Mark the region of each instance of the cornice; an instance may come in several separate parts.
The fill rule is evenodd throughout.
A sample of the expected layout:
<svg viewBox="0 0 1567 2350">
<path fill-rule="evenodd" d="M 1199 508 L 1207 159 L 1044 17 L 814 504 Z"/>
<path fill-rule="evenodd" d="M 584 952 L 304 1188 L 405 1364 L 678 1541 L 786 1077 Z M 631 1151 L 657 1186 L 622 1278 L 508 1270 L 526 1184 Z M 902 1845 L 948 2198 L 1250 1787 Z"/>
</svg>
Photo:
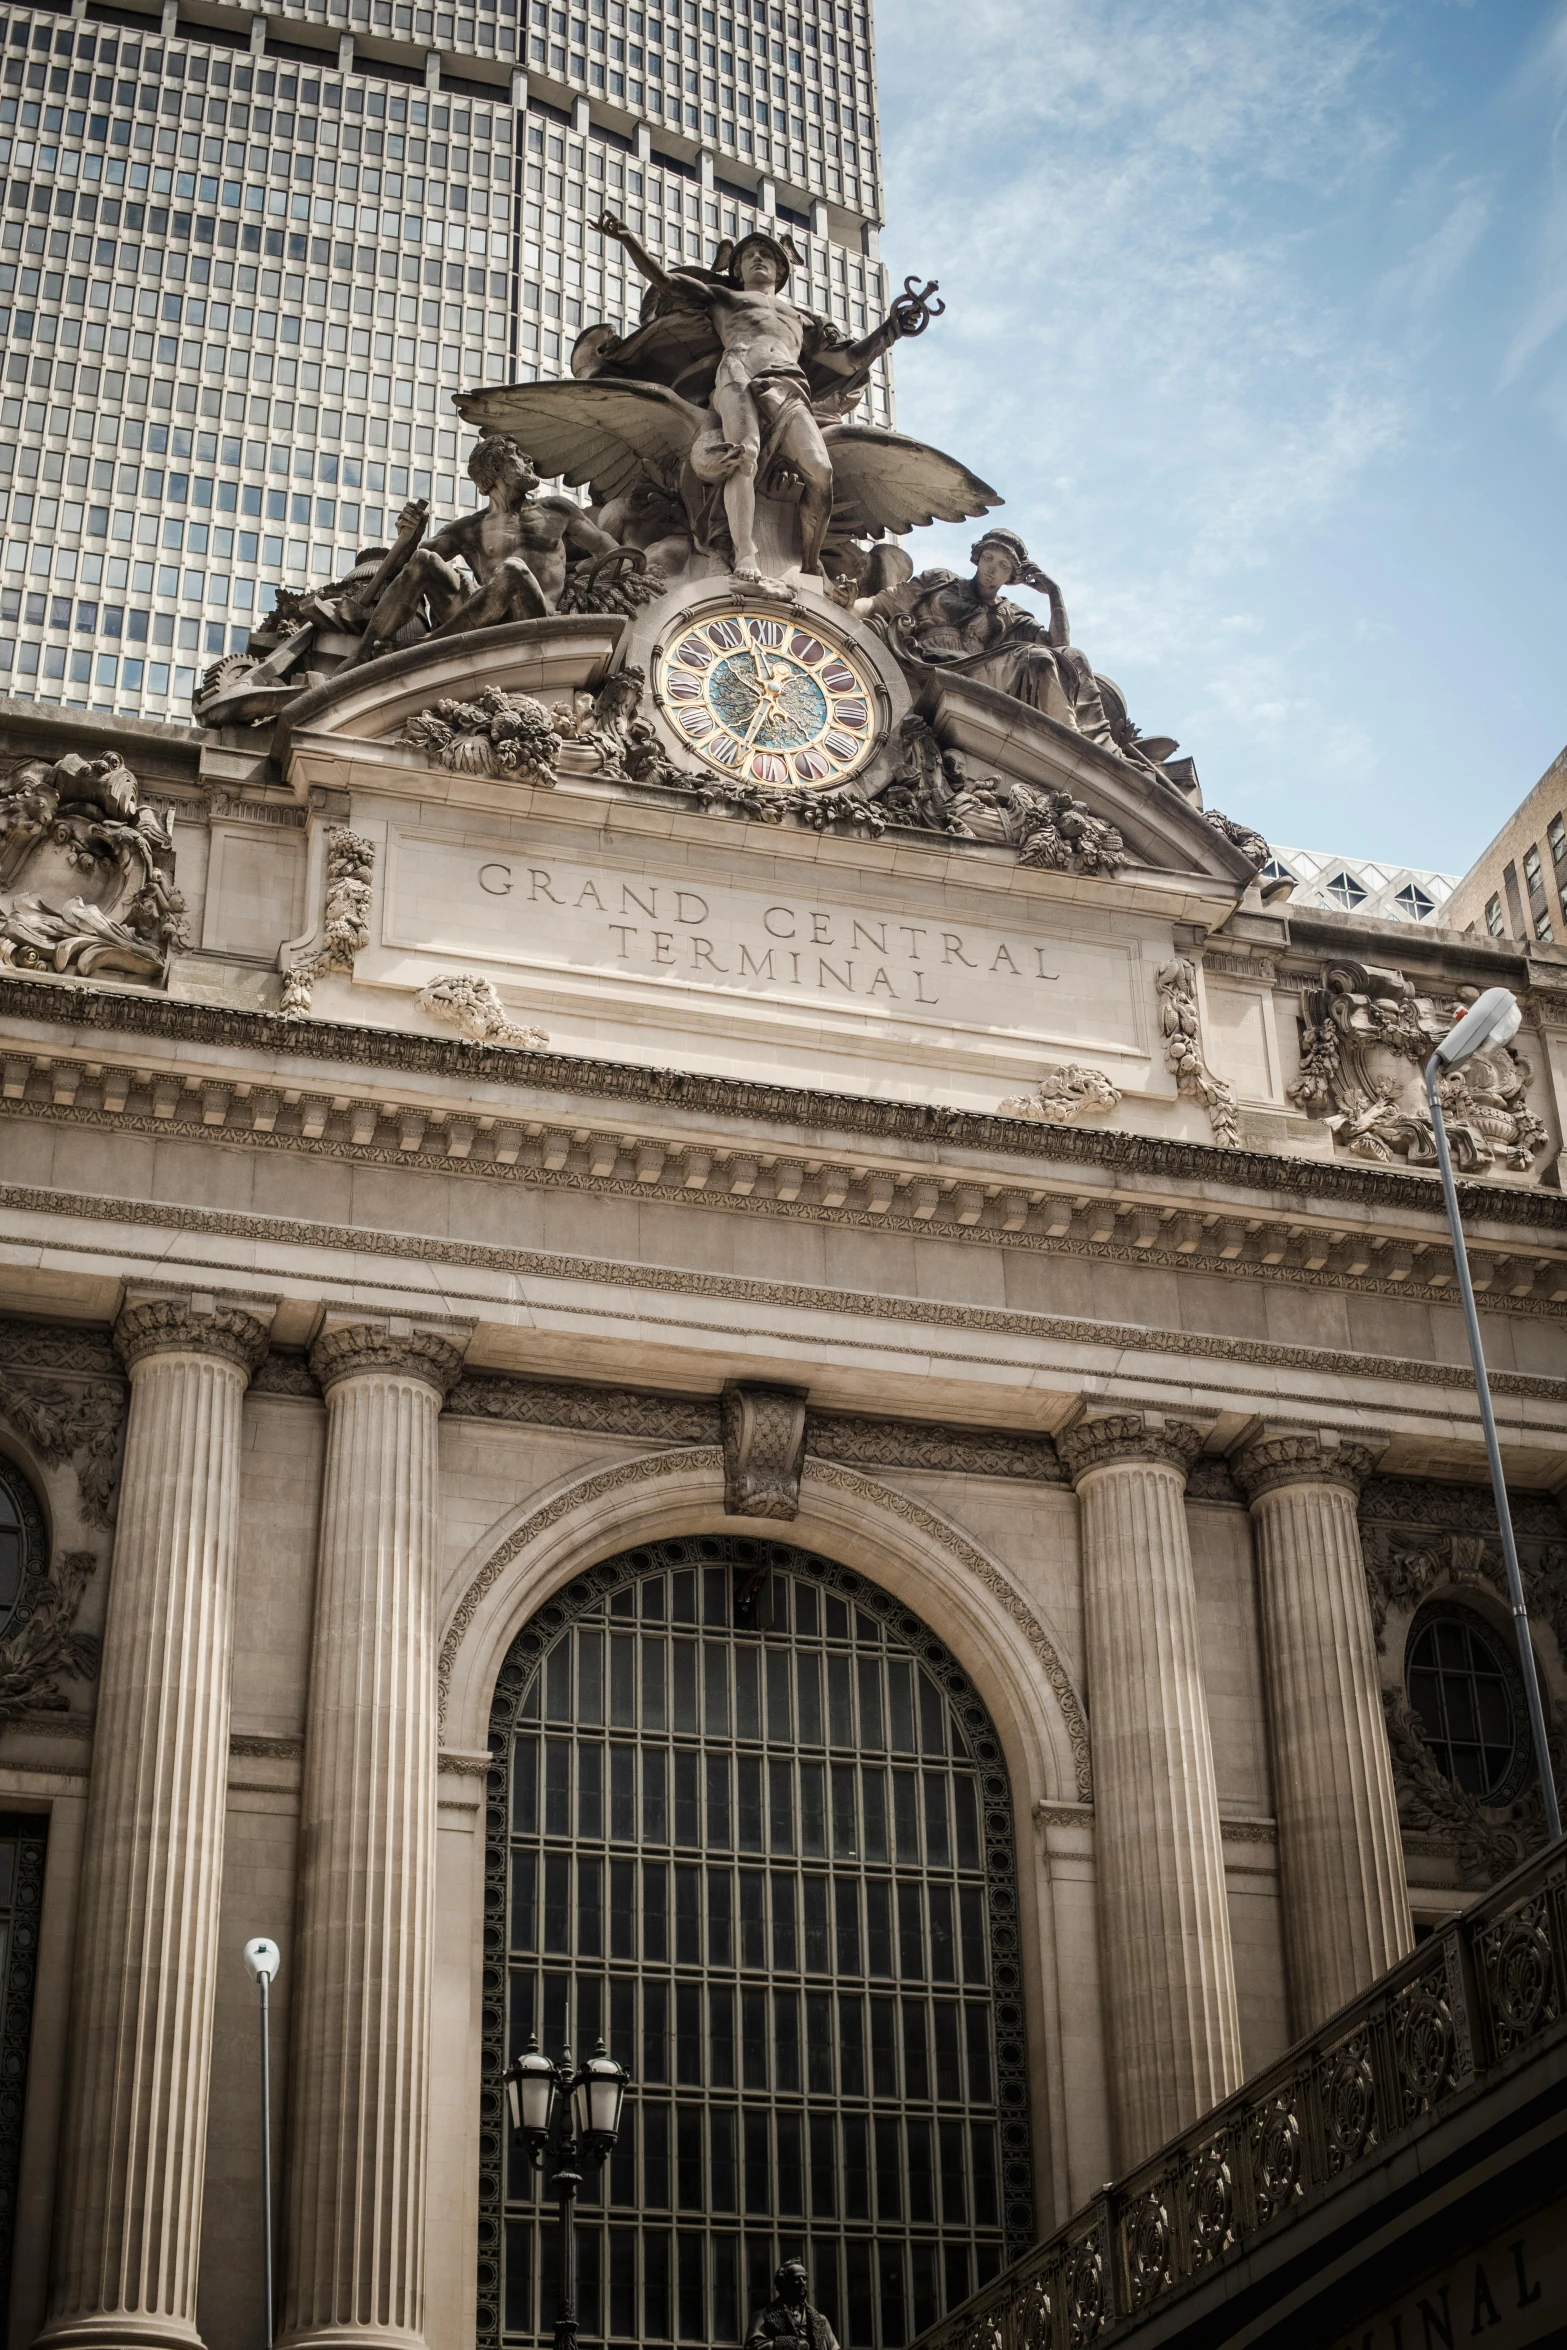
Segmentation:
<svg viewBox="0 0 1567 2350">
<path fill-rule="evenodd" d="M 572 1128 L 557 1109 L 552 1119 L 493 1120 L 344 1094 L 324 1096 L 124 1069 L 89 1075 L 79 1062 L 54 1063 L 52 1072 L 18 1059 L 7 1112 L 13 1116 L 110 1132 L 328 1159 L 336 1162 L 670 1204 L 687 1209 L 932 1236 L 967 1247 L 1004 1248 L 1304 1287 L 1450 1302 L 1452 1257 L 1443 1239 L 1411 1240 L 1362 1226 L 1326 1231 L 1307 1202 L 1273 1213 L 1224 1213 L 1200 1193 L 1192 1204 L 1136 1197 L 1083 1191 L 1059 1169 L 1049 1190 L 1028 1177 L 986 1182 L 971 1164 L 913 1159 L 913 1165 L 805 1155 L 815 1140 L 776 1155 L 754 1140 L 734 1148 L 629 1135 L 617 1127 Z M 1544 1256 L 1535 1239 L 1505 1251 L 1471 1242 L 1471 1270 L 1490 1310 L 1555 1318 L 1567 1293 L 1567 1254 Z"/>
<path fill-rule="evenodd" d="M 1015 1157 L 1284 1194 L 1312 1201 L 1392 1207 L 1414 1214 L 1436 1214 L 1440 1205 L 1434 1175 L 1217 1146 L 1115 1130 L 1069 1127 L 945 1107 L 837 1093 L 356 1025 L 187 1002 L 128 989 L 109 991 L 89 983 L 0 975 L 0 1017 L 214 1046 L 266 1056 L 447 1077 L 462 1089 L 501 1085 L 596 1099 L 672 1106 L 702 1114 L 792 1128 L 1006 1153 Z M 1538 1189 L 1460 1182 L 1460 1194 L 1469 1217 L 1567 1231 L 1567 1196 Z"/>
<path fill-rule="evenodd" d="M 1259 1439 L 1229 1458 L 1234 1480 L 1250 1505 L 1266 1495 L 1294 1487 L 1328 1484 L 1342 1488 L 1357 1498 L 1383 1447 L 1354 1442 L 1327 1445 L 1311 1431 L 1292 1431 Z"/>
<path fill-rule="evenodd" d="M 209 1313 L 194 1313 L 188 1303 L 170 1298 L 157 1298 L 126 1306 L 114 1326 L 114 1345 L 128 1373 L 153 1354 L 192 1353 L 220 1358 L 239 1368 L 248 1380 L 264 1356 L 268 1341 L 268 1325 L 243 1309 L 220 1305 Z"/>
<path fill-rule="evenodd" d="M 421 1235 L 21 1186 L 0 1185 L 0 1207 L 231 1240 L 243 1251 L 254 1241 L 342 1253 L 410 1268 L 421 1265 L 469 1268 L 643 1294 L 650 1292 L 766 1308 L 1015 1338 L 1029 1345 L 1071 1345 L 1304 1372 L 1312 1378 L 1388 1380 L 1449 1393 L 1473 1394 L 1468 1367 L 1435 1360 L 1373 1356 L 1359 1351 L 1287 1345 L 1214 1333 L 1072 1318 L 883 1292 L 865 1292 L 514 1248 Z M 1490 1379 L 1494 1391 L 1544 1405 L 1567 1404 L 1567 1380 L 1499 1370 Z M 244 1254 L 232 1260 L 204 1258 L 202 1269 L 235 1274 L 251 1269 Z M 924 1354 L 923 1344 L 903 1348 L 878 1339 L 878 1352 Z M 427 1297 L 427 1283 L 381 1282 L 377 1286 L 411 1290 Z M 616 1318 L 608 1308 L 583 1308 L 597 1319 Z M 165 1263 L 166 1250 L 146 1250 L 148 1262 Z M 476 1311 L 488 1304 L 488 1293 L 473 1293 Z M 733 1334 L 728 1322 L 699 1325 Z M 554 1307 L 561 1314 L 577 1310 L 567 1303 Z"/>
<path fill-rule="evenodd" d="M 344 1379 L 367 1374 L 391 1374 L 415 1378 L 433 1387 L 443 1400 L 457 1379 L 462 1367 L 462 1350 L 436 1333 L 414 1329 L 394 1334 L 378 1323 L 358 1323 L 330 1331 L 318 1338 L 310 1349 L 309 1367 L 326 1396 Z"/>
<path fill-rule="evenodd" d="M 1174 1470 L 1184 1480 L 1203 1445 L 1206 1430 L 1190 1422 L 1137 1412 L 1088 1413 L 1057 1438 L 1057 1450 L 1075 1490 L 1089 1474 L 1114 1467 L 1149 1466 Z"/>
</svg>

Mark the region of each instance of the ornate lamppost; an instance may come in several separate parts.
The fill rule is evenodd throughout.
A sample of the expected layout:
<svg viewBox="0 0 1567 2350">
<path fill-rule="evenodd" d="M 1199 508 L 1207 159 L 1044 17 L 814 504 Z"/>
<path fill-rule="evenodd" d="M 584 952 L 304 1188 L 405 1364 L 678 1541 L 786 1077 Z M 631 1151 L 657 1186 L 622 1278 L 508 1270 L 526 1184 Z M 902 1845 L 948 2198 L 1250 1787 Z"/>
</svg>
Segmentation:
<svg viewBox="0 0 1567 2350">
<path fill-rule="evenodd" d="M 553 2181 L 559 2205 L 559 2287 L 554 2350 L 577 2350 L 576 2263 L 574 2208 L 581 2182 L 579 2159 L 601 2166 L 616 2144 L 629 2074 L 608 2055 L 601 2037 L 594 2054 L 575 2070 L 568 2045 L 558 2066 L 539 2050 L 536 2034 L 504 2074 L 511 2129 L 520 2136 L 534 2170 L 541 2170 L 557 2122 Z"/>
</svg>

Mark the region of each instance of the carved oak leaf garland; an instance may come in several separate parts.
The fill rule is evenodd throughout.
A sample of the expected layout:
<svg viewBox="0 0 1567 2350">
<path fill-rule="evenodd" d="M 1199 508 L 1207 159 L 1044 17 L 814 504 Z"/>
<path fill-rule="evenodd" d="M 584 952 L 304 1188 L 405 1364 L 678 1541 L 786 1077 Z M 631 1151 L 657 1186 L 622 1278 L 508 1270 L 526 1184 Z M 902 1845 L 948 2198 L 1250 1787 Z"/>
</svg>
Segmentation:
<svg viewBox="0 0 1567 2350">
<path fill-rule="evenodd" d="M 37 1708 L 63 1709 L 66 1701 L 58 1689 L 61 1678 L 94 1679 L 99 1668 L 99 1640 L 73 1628 L 85 1586 L 96 1566 L 95 1553 L 68 1551 L 54 1565 L 32 1609 L 18 1631 L 0 1644 L 0 1723 L 14 1720 Z"/>
<path fill-rule="evenodd" d="M 314 980 L 333 971 L 351 977 L 355 955 L 369 944 L 370 888 L 376 853 L 375 844 L 346 827 L 334 826 L 327 831 L 326 895 L 324 917 L 324 943 L 317 952 L 285 973 L 281 1007 L 285 1017 L 310 1011 Z"/>
<path fill-rule="evenodd" d="M 55 1381 L 21 1380 L 0 1372 L 0 1414 L 31 1444 L 43 1464 L 53 1467 L 73 1458 L 85 1516 L 94 1524 L 107 1528 L 112 1522 L 111 1503 L 116 1482 L 124 1400 L 119 1389 L 103 1381 L 81 1390 Z"/>
</svg>

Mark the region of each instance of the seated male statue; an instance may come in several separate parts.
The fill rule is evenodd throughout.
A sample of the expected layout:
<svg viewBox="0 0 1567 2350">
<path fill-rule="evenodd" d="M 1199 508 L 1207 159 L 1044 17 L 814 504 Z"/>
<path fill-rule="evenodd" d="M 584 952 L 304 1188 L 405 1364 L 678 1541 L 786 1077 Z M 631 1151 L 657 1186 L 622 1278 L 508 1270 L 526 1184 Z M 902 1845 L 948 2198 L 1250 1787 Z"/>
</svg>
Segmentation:
<svg viewBox="0 0 1567 2350">
<path fill-rule="evenodd" d="M 832 2328 L 825 2316 L 809 2304 L 807 2270 L 799 2260 L 785 2261 L 775 2273 L 775 2300 L 752 2317 L 744 2350 L 827 2350 L 840 2350 Z"/>
<path fill-rule="evenodd" d="M 968 581 L 948 569 L 927 571 L 855 604 L 861 615 L 882 622 L 893 648 L 907 658 L 960 671 L 1110 746 L 1111 728 L 1088 657 L 1072 645 L 1064 601 L 1057 583 L 1033 564 L 1018 534 L 999 528 L 986 531 L 970 551 L 975 570 Z M 1001 592 L 1016 583 L 1045 594 L 1050 602 L 1047 628 Z"/>
<path fill-rule="evenodd" d="M 574 500 L 557 493 L 538 498 L 539 477 L 515 442 L 507 435 L 486 432 L 473 448 L 466 471 L 487 500 L 485 508 L 445 524 L 426 545 L 415 544 L 375 597 L 356 658 L 361 664 L 393 649 L 400 630 L 417 617 L 426 619 L 430 636 L 455 634 L 543 615 L 556 607 L 566 580 L 568 559 L 615 552 L 617 544 Z M 415 541 L 423 510 L 414 503 L 399 517 L 399 540 Z M 455 566 L 459 558 L 478 583 L 476 590 Z"/>
</svg>

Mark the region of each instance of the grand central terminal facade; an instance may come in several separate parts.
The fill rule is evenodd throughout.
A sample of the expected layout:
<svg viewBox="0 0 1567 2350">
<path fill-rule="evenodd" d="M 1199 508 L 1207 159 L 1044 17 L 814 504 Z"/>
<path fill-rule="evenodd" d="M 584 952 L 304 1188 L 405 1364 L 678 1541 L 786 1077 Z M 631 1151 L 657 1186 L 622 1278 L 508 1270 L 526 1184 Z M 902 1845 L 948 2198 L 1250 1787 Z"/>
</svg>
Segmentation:
<svg viewBox="0 0 1567 2350">
<path fill-rule="evenodd" d="M 1204 808 L 1196 772 L 1073 647 L 1060 596 L 966 468 L 905 442 L 763 384 L 750 457 L 683 313 L 675 343 L 591 349 L 576 380 L 474 396 L 485 542 L 371 550 L 331 594 L 290 598 L 203 683 L 190 727 L 7 703 L 0 808 L 0 1309 L 0 1851 L 9 1855 L 10 2340 L 246 2350 L 260 2338 L 260 2086 L 246 1940 L 273 1937 L 280 2338 L 290 2344 L 538 2344 L 554 2322 L 553 2219 L 504 2124 L 500 2075 L 524 2044 L 606 2046 L 632 2076 L 621 2139 L 580 2209 L 580 2329 L 586 2341 L 738 2343 L 780 2260 L 798 2257 L 846 2346 L 895 2350 L 1366 1985 L 1539 1842 L 1542 1826 L 1420 1067 L 1479 990 L 1512 988 L 1523 1033 L 1451 1080 L 1448 1111 L 1553 1737 L 1567 1701 L 1567 1389 L 1559 1322 L 1566 1289 L 1567 966 L 1555 951 L 1289 906 L 1256 835 Z M 895 542 L 933 514 L 980 525 L 972 578 L 915 569 Z M 751 298 L 743 254 L 711 301 Z"/>
</svg>

